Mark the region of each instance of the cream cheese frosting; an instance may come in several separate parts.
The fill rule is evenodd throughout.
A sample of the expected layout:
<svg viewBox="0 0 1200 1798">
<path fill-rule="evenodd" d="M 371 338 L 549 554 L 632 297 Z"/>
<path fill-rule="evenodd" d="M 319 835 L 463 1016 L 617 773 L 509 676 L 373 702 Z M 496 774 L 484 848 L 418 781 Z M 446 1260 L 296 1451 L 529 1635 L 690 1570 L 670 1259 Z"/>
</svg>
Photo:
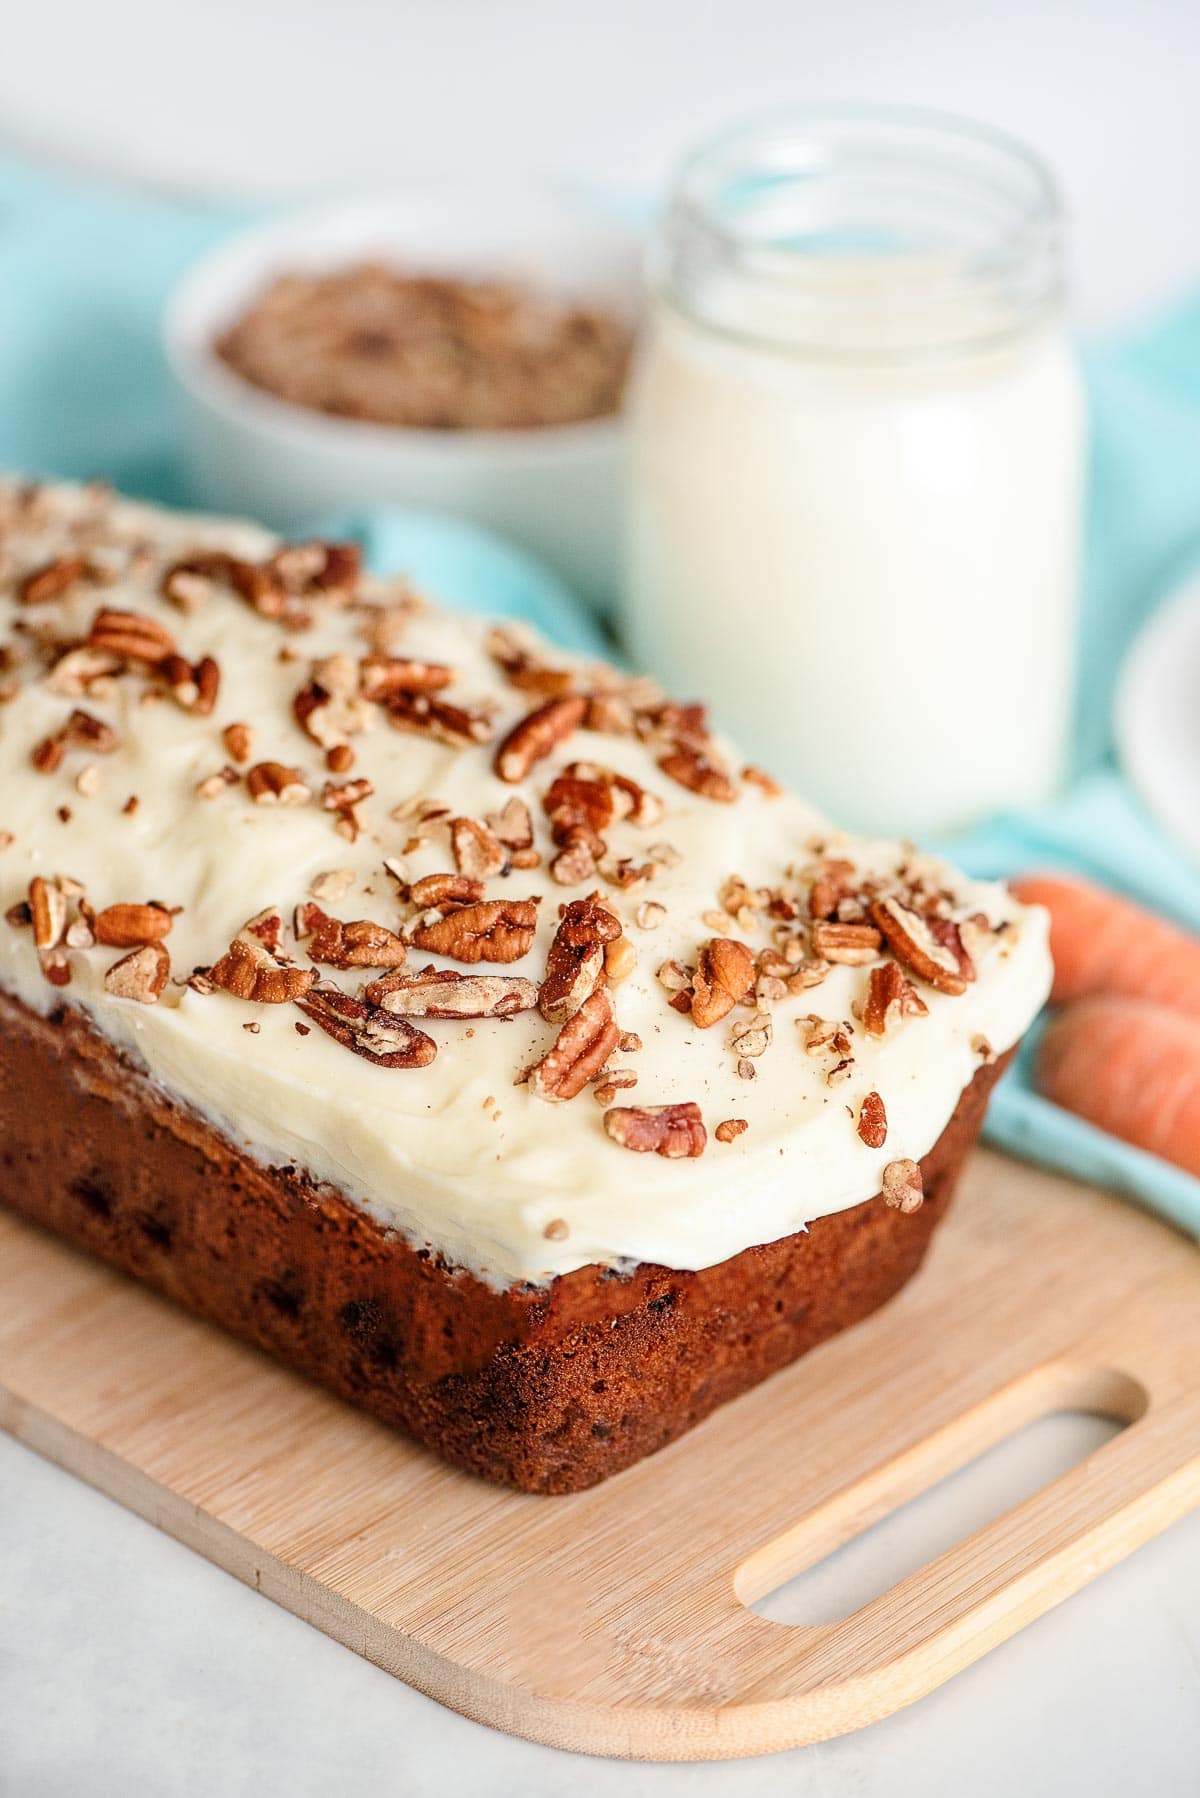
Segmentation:
<svg viewBox="0 0 1200 1798">
<path fill-rule="evenodd" d="M 0 909 L 19 908 L 0 930 L 0 986 L 40 1013 L 77 1005 L 164 1088 L 267 1164 L 296 1164 L 417 1243 L 499 1285 L 543 1281 L 589 1263 L 706 1267 L 875 1195 L 887 1164 L 929 1151 L 985 1054 L 1012 1046 L 1047 996 L 1051 974 L 1045 915 L 904 845 L 837 834 L 802 800 L 746 779 L 729 805 L 678 785 L 661 769 L 661 742 L 580 728 L 513 787 L 493 772 L 494 743 L 537 700 L 505 678 L 480 620 L 434 608 L 411 610 L 395 653 L 452 666 L 448 698 L 494 717 L 494 742 L 460 748 L 391 727 L 382 716 L 354 740 L 353 773 L 373 785 L 352 842 L 321 803 L 325 753 L 295 719 L 293 699 L 324 657 L 366 654 L 362 607 L 314 603 L 307 627 L 285 630 L 219 581 L 193 583 L 182 606 L 161 592 L 165 568 L 205 547 L 257 562 L 274 554 L 278 541 L 252 525 L 164 513 L 86 488 L 0 489 L 0 643 L 8 644 L 0 736 Z M 401 883 L 454 868 L 444 818 L 496 815 L 516 791 L 530 804 L 540 863 L 489 881 L 488 898 L 542 896 L 530 953 L 494 972 L 541 981 L 561 903 L 599 889 L 623 925 L 633 967 L 611 990 L 620 1029 L 641 1041 L 614 1059 L 637 1076 L 617 1105 L 698 1104 L 710 1132 L 704 1154 L 684 1161 L 631 1153 L 609 1138 L 592 1091 L 552 1104 L 517 1079 L 552 1046 L 557 1031 L 532 1008 L 506 1020 L 416 1021 L 438 1044 L 436 1059 L 422 1068 L 379 1067 L 303 1021 L 293 1004 L 259 1004 L 185 984 L 192 969 L 211 967 L 250 917 L 274 905 L 286 916 L 334 871 L 329 913 L 407 930 Z M 658 971 L 669 961 L 694 969 L 730 876 L 753 889 L 805 890 L 803 871 L 833 856 L 886 886 L 918 871 L 957 919 L 987 918 L 970 936 L 976 977 L 957 995 L 915 981 L 927 1013 L 896 1018 L 876 1037 L 860 1021 L 869 968 L 834 962 L 812 988 L 771 999 L 769 1044 L 750 1067 L 729 1041 L 754 1004 L 707 1030 L 673 1007 Z M 154 1005 L 113 996 L 103 982 L 120 949 L 68 949 L 69 986 L 49 984 L 19 910 L 35 875 L 78 881 L 92 907 L 152 900 L 177 909 L 168 939 L 172 978 Z M 593 875 L 575 887 L 556 882 L 542 796 L 556 773 L 581 760 L 615 771 L 664 802 L 652 827 L 621 819 L 604 832 L 612 856 L 654 866 L 653 878 L 631 891 Z M 49 672 L 63 644 L 85 639 L 100 605 L 159 621 L 191 664 L 211 655 L 221 671 L 215 709 L 200 717 L 135 668 L 71 698 Z M 226 725 L 252 726 L 253 756 L 300 768 L 312 798 L 289 806 L 254 803 L 239 765 L 226 783 Z M 32 766 L 34 748 L 60 731 L 74 705 L 112 727 L 117 745 L 101 755 L 74 746 L 46 773 Z M 849 1025 L 853 1051 L 831 1084 L 829 1057 L 805 1052 L 811 1015 Z M 56 597 L 21 603 L 21 581 L 68 555 L 88 564 Z M 764 912 L 729 925 L 756 952 L 806 928 Z M 886 1105 L 887 1142 L 870 1148 L 855 1125 L 869 1093 Z M 364 581 L 365 598 L 384 605 L 404 598 L 401 584 Z M 410 947 L 408 968 L 462 966 Z M 371 974 L 320 971 L 350 993 Z M 718 1140 L 715 1126 L 736 1118 L 747 1125 L 732 1141 Z M 572 660 L 536 643 L 534 653 L 562 668 Z"/>
</svg>

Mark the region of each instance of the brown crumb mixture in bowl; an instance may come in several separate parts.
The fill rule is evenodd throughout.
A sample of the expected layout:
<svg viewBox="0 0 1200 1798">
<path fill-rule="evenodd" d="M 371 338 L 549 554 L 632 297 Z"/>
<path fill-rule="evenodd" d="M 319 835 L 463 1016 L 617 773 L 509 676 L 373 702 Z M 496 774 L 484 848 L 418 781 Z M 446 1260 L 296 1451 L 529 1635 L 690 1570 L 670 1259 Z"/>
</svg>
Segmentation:
<svg viewBox="0 0 1200 1798">
<path fill-rule="evenodd" d="M 342 417 L 417 429 L 503 430 L 570 424 L 613 414 L 620 407 L 632 344 L 628 323 L 605 310 L 559 300 L 508 283 L 406 274 L 375 262 L 336 270 L 278 275 L 213 346 L 229 368 L 254 385 L 296 405 Z"/>
</svg>

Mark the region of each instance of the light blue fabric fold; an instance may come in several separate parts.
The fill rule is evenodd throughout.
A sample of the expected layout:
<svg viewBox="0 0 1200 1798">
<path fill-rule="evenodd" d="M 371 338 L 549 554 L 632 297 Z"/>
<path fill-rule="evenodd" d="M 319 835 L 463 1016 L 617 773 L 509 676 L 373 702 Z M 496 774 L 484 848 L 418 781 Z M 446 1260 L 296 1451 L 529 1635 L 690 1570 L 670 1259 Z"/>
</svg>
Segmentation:
<svg viewBox="0 0 1200 1798">
<path fill-rule="evenodd" d="M 1200 300 L 1197 296 L 1121 340 L 1092 348 L 1085 356 L 1093 432 L 1075 782 L 1064 800 L 1041 811 L 1002 818 L 940 847 L 979 874 L 1003 875 L 1034 867 L 1073 869 L 1099 878 L 1200 932 L 1200 870 L 1182 859 L 1141 809 L 1111 762 L 1111 703 L 1119 665 L 1135 634 L 1160 600 L 1200 558 Z M 0 159 L 0 466 L 33 474 L 104 478 L 146 499 L 187 504 L 187 481 L 174 449 L 168 377 L 157 341 L 157 319 L 172 284 L 193 260 L 249 215 L 167 201 Z M 481 529 L 448 519 L 388 512 L 337 522 L 361 537 L 373 567 L 406 572 L 453 605 L 529 619 L 564 646 L 590 653 L 604 648 L 599 630 L 560 580 L 523 553 Z M 1029 1083 L 1029 1047 L 994 1098 L 986 1130 L 991 1140 L 1044 1164 L 1114 1187 L 1200 1237 L 1200 1182 L 1085 1125 L 1038 1098 Z"/>
</svg>

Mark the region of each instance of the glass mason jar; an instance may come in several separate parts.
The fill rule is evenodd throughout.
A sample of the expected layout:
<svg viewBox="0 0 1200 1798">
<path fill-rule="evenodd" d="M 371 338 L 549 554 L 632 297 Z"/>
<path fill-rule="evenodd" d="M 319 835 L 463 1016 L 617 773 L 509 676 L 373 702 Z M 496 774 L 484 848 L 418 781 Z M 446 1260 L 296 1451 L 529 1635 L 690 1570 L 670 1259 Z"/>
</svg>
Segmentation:
<svg viewBox="0 0 1200 1798">
<path fill-rule="evenodd" d="M 631 389 L 631 494 L 621 623 L 632 654 L 682 698 L 705 697 L 740 746 L 848 827 L 903 835 L 954 830 L 995 809 L 1046 800 L 1063 777 L 1073 696 L 1085 420 L 1078 364 L 1063 324 L 1062 211 L 1048 172 L 1017 143 L 968 123 L 907 110 L 842 108 L 799 111 L 736 128 L 685 164 L 649 259 L 650 314 Z"/>
</svg>

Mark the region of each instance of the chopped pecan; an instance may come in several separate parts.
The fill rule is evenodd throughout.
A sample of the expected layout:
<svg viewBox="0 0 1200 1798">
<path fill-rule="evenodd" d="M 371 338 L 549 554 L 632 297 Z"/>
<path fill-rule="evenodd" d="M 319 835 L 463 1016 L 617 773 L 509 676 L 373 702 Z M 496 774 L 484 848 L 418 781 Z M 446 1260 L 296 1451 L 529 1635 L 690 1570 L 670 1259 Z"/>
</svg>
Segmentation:
<svg viewBox="0 0 1200 1798">
<path fill-rule="evenodd" d="M 71 711 L 66 722 L 60 730 L 37 745 L 32 753 L 32 764 L 41 772 L 54 772 L 61 763 L 66 750 L 70 748 L 80 748 L 96 754 L 110 754 L 119 746 L 119 735 L 112 726 L 84 710 L 77 708 Z"/>
<path fill-rule="evenodd" d="M 563 777 L 607 789 L 609 796 L 609 816 L 626 820 L 643 829 L 661 822 L 666 806 L 660 796 L 644 788 L 632 778 L 606 766 L 589 762 L 572 762 L 563 771 Z M 545 803 L 547 812 L 554 816 L 549 794 Z M 605 824 L 597 824 L 596 829 L 603 829 Z"/>
<path fill-rule="evenodd" d="M 306 947 L 310 960 L 342 969 L 357 968 L 383 969 L 401 967 L 407 957 L 407 948 L 401 938 L 381 924 L 369 920 L 341 921 L 331 917 L 316 903 L 304 902 L 296 910 L 296 936 L 307 939 Z"/>
<path fill-rule="evenodd" d="M 246 723 L 236 722 L 226 726 L 222 733 L 223 743 L 232 760 L 236 762 L 247 762 L 253 752 L 254 738 L 254 728 Z"/>
<path fill-rule="evenodd" d="M 811 938 L 813 951 L 817 957 L 829 963 L 857 966 L 867 965 L 877 957 L 882 946 L 882 938 L 879 930 L 868 924 L 818 920 L 812 925 Z"/>
<path fill-rule="evenodd" d="M 96 612 L 84 647 L 124 660 L 137 661 L 156 668 L 177 651 L 174 641 L 167 629 L 152 618 L 139 613 L 102 607 Z"/>
<path fill-rule="evenodd" d="M 247 923 L 233 940 L 228 950 L 207 973 L 207 981 L 243 1000 L 276 1004 L 300 999 L 310 990 L 317 978 L 315 970 L 295 968 L 278 960 L 274 952 L 278 948 L 283 920 L 276 908 L 269 908 Z"/>
<path fill-rule="evenodd" d="M 887 961 L 871 969 L 866 997 L 862 1011 L 862 1021 L 868 1033 L 875 1036 L 884 1035 L 893 1017 L 927 1015 L 928 1007 L 895 961 Z"/>
<path fill-rule="evenodd" d="M 352 842 L 356 840 L 361 831 L 367 827 L 366 800 L 373 796 L 374 788 L 371 782 L 363 777 L 352 781 L 340 782 L 327 781 L 322 788 L 321 804 L 324 810 L 338 814 L 337 830 Z"/>
<path fill-rule="evenodd" d="M 58 598 L 77 582 L 88 577 L 90 570 L 88 562 L 80 556 L 63 556 L 29 571 L 17 584 L 16 597 L 19 605 L 36 606 Z"/>
<path fill-rule="evenodd" d="M 300 1009 L 324 1031 L 352 1051 L 376 1065 L 388 1068 L 419 1068 L 429 1065 L 435 1058 L 438 1049 L 433 1039 L 404 1020 L 393 1016 L 377 1007 L 331 987 L 317 986 L 297 1000 Z"/>
<path fill-rule="evenodd" d="M 767 799 L 777 799 L 783 795 L 784 789 L 767 771 L 755 765 L 746 765 L 742 771 L 742 778 L 745 783 L 757 787 Z"/>
<path fill-rule="evenodd" d="M 420 911 L 435 909 L 446 911 L 477 903 L 484 898 L 484 885 L 482 881 L 458 874 L 448 872 L 426 875 L 407 888 L 407 899 Z"/>
<path fill-rule="evenodd" d="M 119 657 L 81 645 L 68 649 L 56 659 L 47 677 L 47 685 L 51 691 L 66 697 L 75 697 L 99 691 L 101 686 L 120 670 L 122 664 Z"/>
<path fill-rule="evenodd" d="M 622 1147 L 638 1152 L 653 1152 L 667 1158 L 695 1158 L 703 1153 L 708 1138 L 699 1106 L 692 1101 L 658 1106 L 614 1107 L 605 1112 L 603 1122 L 607 1135 Z"/>
<path fill-rule="evenodd" d="M 773 1038 L 773 1025 L 769 1013 L 756 1013 L 750 1018 L 735 1025 L 730 1032 L 730 1046 L 738 1056 L 756 1059 L 765 1053 Z"/>
<path fill-rule="evenodd" d="M 886 1110 L 882 1099 L 877 1092 L 872 1091 L 865 1096 L 861 1103 L 857 1124 L 858 1135 L 866 1146 L 872 1149 L 879 1149 L 884 1145 L 887 1135 L 887 1125 Z"/>
<path fill-rule="evenodd" d="M 192 711 L 199 716 L 207 716 L 213 711 L 220 686 L 219 666 L 213 657 L 207 655 L 194 665 L 176 652 L 164 657 L 160 665 L 161 673 L 173 696 L 183 709 Z"/>
<path fill-rule="evenodd" d="M 543 807 L 550 821 L 555 842 L 565 842 L 568 832 L 584 831 L 589 832 L 594 854 L 602 854 L 605 846 L 601 834 L 614 818 L 614 798 L 612 786 L 601 780 L 582 778 L 567 769 L 554 780 L 543 798 Z"/>
<path fill-rule="evenodd" d="M 489 741 L 492 734 L 491 720 L 481 711 L 472 711 L 438 699 L 427 693 L 406 693 L 394 693 L 383 702 L 386 715 L 395 728 L 429 736 L 452 747 L 464 747 Z"/>
<path fill-rule="evenodd" d="M 820 864 L 814 873 L 809 895 L 809 912 L 814 920 L 826 920 L 835 918 L 840 901 L 852 894 L 857 876 L 854 864 L 844 859 L 830 859 Z"/>
<path fill-rule="evenodd" d="M 589 997 L 575 1014 L 564 1023 L 551 1050 L 528 1074 L 529 1089 L 536 1096 L 547 1101 L 566 1101 L 577 1095 L 601 1069 L 619 1045 L 620 1032 L 615 1020 L 611 996 L 601 987 Z"/>
<path fill-rule="evenodd" d="M 948 920 L 927 919 L 892 895 L 871 903 L 870 916 L 898 960 L 919 978 L 943 993 L 961 995 L 974 975 L 974 969 L 964 949 L 956 926 Z"/>
<path fill-rule="evenodd" d="M 501 627 L 495 627 L 488 633 L 487 646 L 489 653 L 505 675 L 511 685 L 521 690 L 536 693 L 545 698 L 561 697 L 572 692 L 576 678 L 573 670 L 554 667 L 538 660 L 532 652 L 521 643 L 515 634 Z"/>
<path fill-rule="evenodd" d="M 462 816 L 452 819 L 449 827 L 452 851 L 459 872 L 471 879 L 484 882 L 505 872 L 509 864 L 505 849 L 496 833 L 487 825 L 475 819 Z"/>
<path fill-rule="evenodd" d="M 597 873 L 596 851 L 589 833 L 585 828 L 572 828 L 562 833 L 560 848 L 549 864 L 550 877 L 558 884 L 565 886 L 581 885 L 593 879 Z"/>
<path fill-rule="evenodd" d="M 496 751 L 494 768 L 499 779 L 514 785 L 527 777 L 535 763 L 545 758 L 582 723 L 588 704 L 582 695 L 570 694 L 549 700 L 525 715 L 504 737 Z"/>
<path fill-rule="evenodd" d="M 626 936 L 622 935 L 608 943 L 605 950 L 605 975 L 610 984 L 620 984 L 632 974 L 636 965 L 637 955 L 634 946 Z"/>
<path fill-rule="evenodd" d="M 724 1144 L 732 1142 L 749 1128 L 747 1120 L 738 1118 L 725 1119 L 716 1126 L 714 1133 L 717 1140 Z"/>
<path fill-rule="evenodd" d="M 67 897 L 60 880 L 35 875 L 30 883 L 28 900 L 35 947 L 40 952 L 52 950 L 60 944 L 65 933 L 68 916 Z"/>
<path fill-rule="evenodd" d="M 166 984 L 170 971 L 170 956 L 162 943 L 146 942 L 111 965 L 104 974 L 104 986 L 109 995 L 145 1004 L 156 1004 Z"/>
<path fill-rule="evenodd" d="M 603 979 L 606 945 L 621 936 L 620 921 L 595 896 L 570 902 L 563 908 L 560 921 L 548 952 L 547 971 L 538 995 L 539 1010 L 549 1023 L 561 1024 L 574 1015 Z"/>
<path fill-rule="evenodd" d="M 523 852 L 532 849 L 534 840 L 532 821 L 528 805 L 517 795 L 512 795 L 499 814 L 489 815 L 486 821 L 501 843 L 509 850 Z"/>
<path fill-rule="evenodd" d="M 507 963 L 520 959 L 531 948 L 536 928 L 538 897 L 522 900 L 481 901 L 460 907 L 439 918 L 419 923 L 412 933 L 412 942 L 419 947 L 469 964 L 484 961 Z"/>
<path fill-rule="evenodd" d="M 691 742 L 677 741 L 670 750 L 658 759 L 659 768 L 680 785 L 708 799 L 722 803 L 733 803 L 738 795 L 737 786 L 727 770 L 706 750 Z"/>
<path fill-rule="evenodd" d="M 151 903 L 118 903 L 103 908 L 95 917 L 93 928 L 95 940 L 100 945 L 125 948 L 158 942 L 170 932 L 173 922 L 172 914 L 166 907 Z"/>
<path fill-rule="evenodd" d="M 749 947 L 736 939 L 715 936 L 702 946 L 697 969 L 692 982 L 691 1016 L 699 1028 L 707 1028 L 724 1018 L 752 987 L 755 974 L 754 956 Z"/>
<path fill-rule="evenodd" d="M 313 679 L 297 692 L 293 701 L 293 713 L 299 725 L 311 739 L 326 751 L 345 746 L 348 739 L 368 729 L 377 716 L 377 708 L 373 703 L 354 691 L 335 693 Z"/>
<path fill-rule="evenodd" d="M 922 1174 L 919 1164 L 909 1158 L 890 1162 L 884 1169 L 882 1179 L 882 1191 L 885 1202 L 888 1206 L 905 1214 L 911 1214 L 920 1208 L 924 1199 Z"/>
<path fill-rule="evenodd" d="M 454 678 L 454 670 L 444 664 L 380 654 L 373 654 L 362 658 L 360 669 L 361 691 L 368 700 L 379 701 L 398 693 L 436 692 L 451 684 Z"/>
<path fill-rule="evenodd" d="M 507 1017 L 532 1008 L 537 1003 L 538 989 L 533 982 L 519 977 L 495 975 L 469 975 L 430 966 L 420 971 L 393 973 L 366 986 L 366 999 L 393 1014 L 441 1019 Z"/>
<path fill-rule="evenodd" d="M 306 784 L 301 770 L 274 761 L 256 763 L 246 774 L 246 784 L 251 797 L 255 804 L 287 806 L 306 804 L 311 797 L 311 790 Z"/>
<path fill-rule="evenodd" d="M 361 573 L 361 550 L 357 543 L 345 541 L 310 540 L 305 542 L 283 545 L 265 566 L 290 595 L 316 595 L 336 603 L 344 603 L 353 597 Z"/>
</svg>

